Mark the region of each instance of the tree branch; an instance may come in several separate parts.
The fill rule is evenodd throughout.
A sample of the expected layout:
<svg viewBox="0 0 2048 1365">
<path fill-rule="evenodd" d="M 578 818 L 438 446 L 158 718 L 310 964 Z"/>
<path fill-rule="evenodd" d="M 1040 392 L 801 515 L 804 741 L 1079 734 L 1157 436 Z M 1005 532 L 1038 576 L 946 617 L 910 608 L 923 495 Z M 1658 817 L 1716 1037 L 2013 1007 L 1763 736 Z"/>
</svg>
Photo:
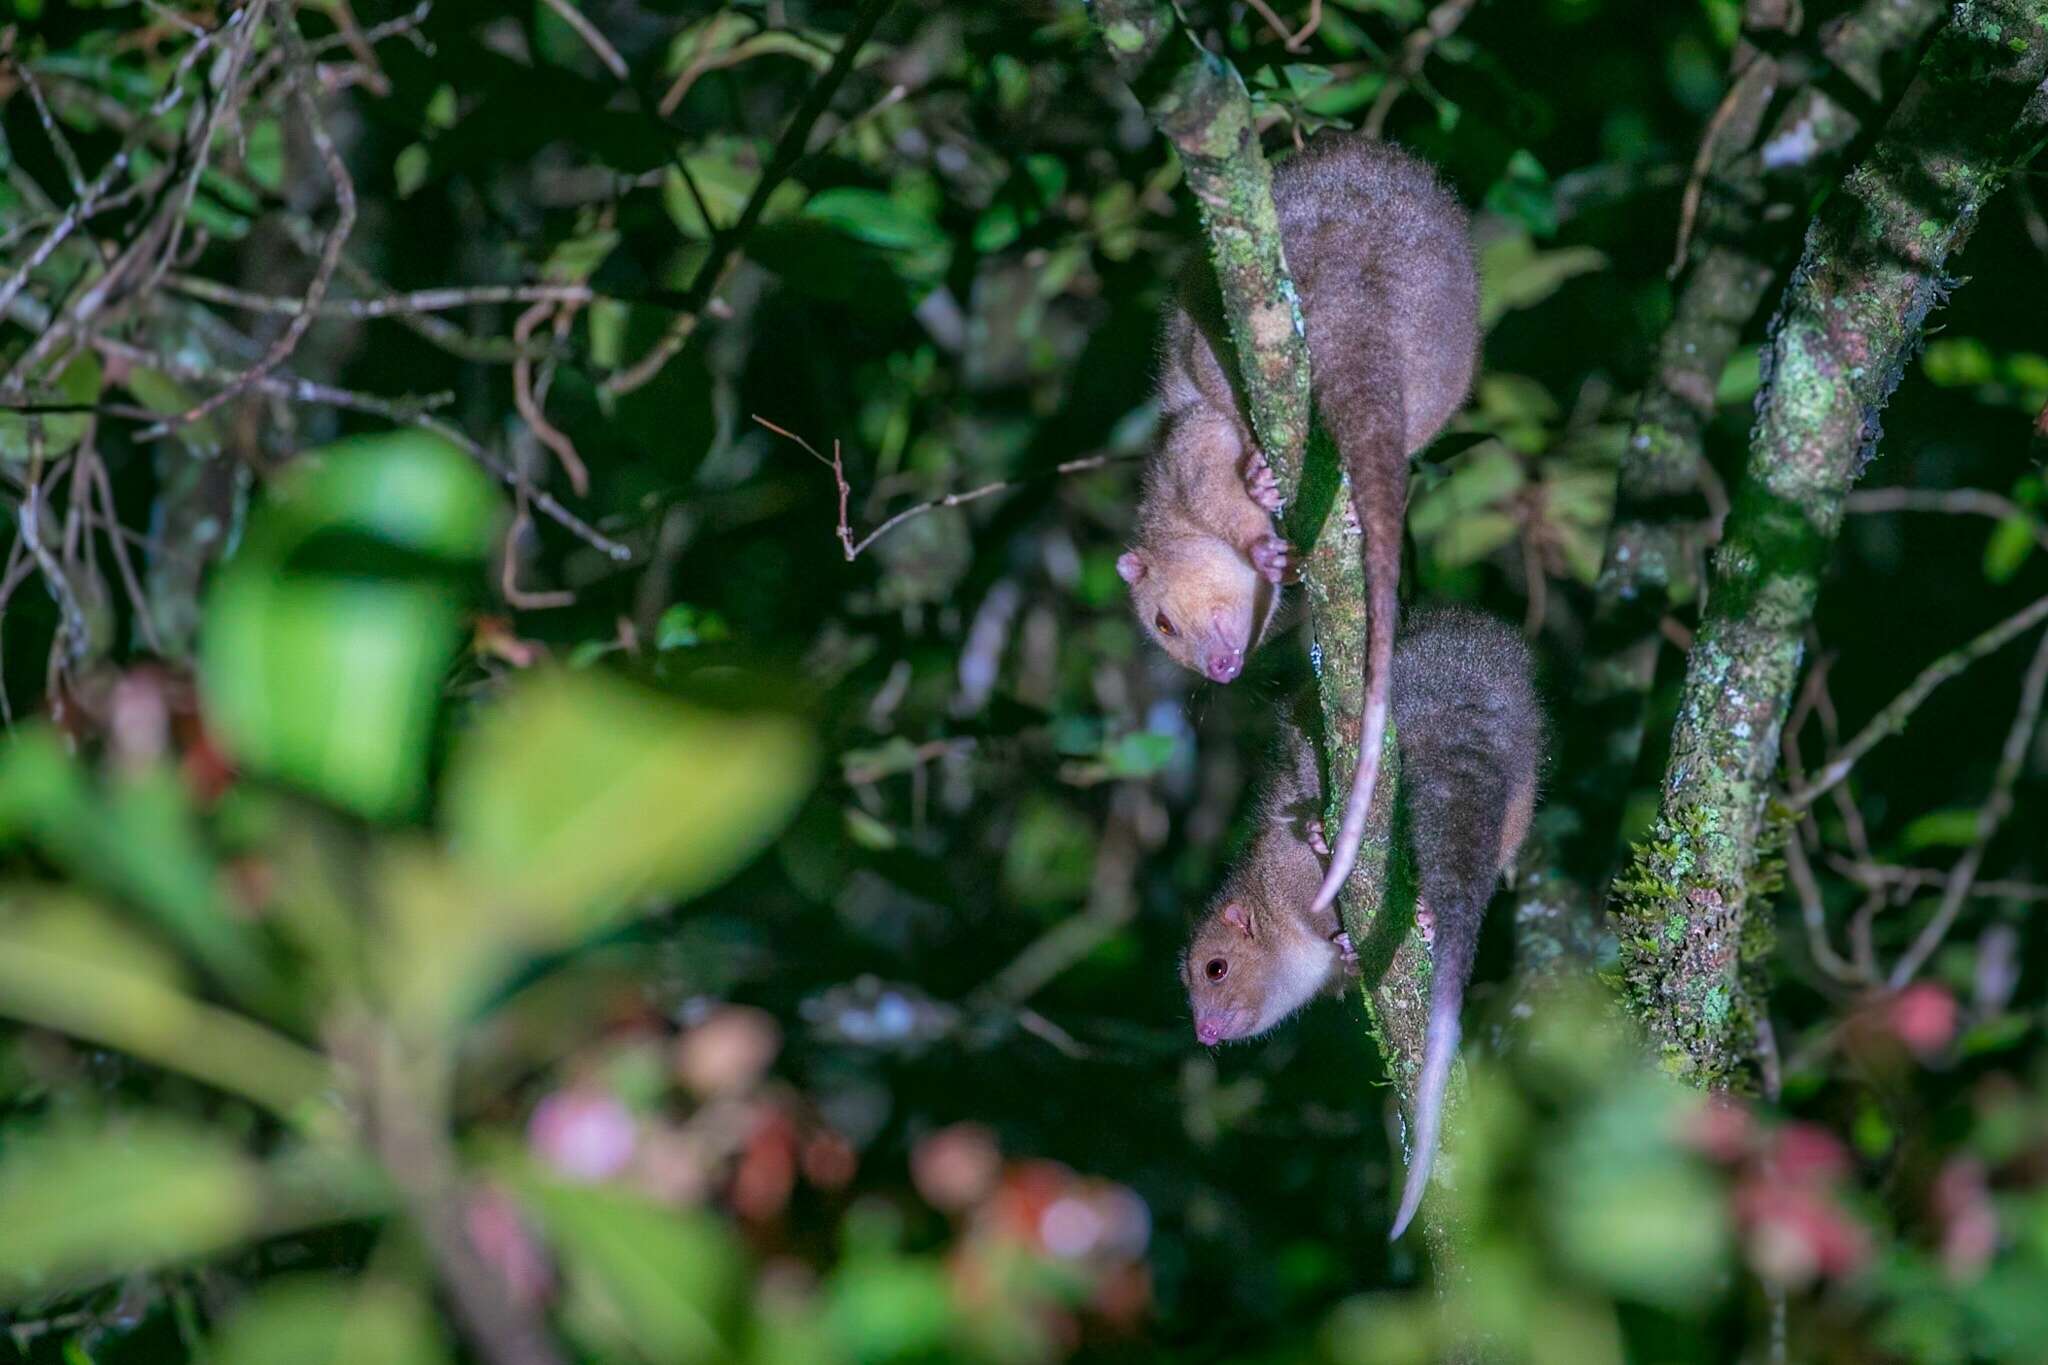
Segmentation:
<svg viewBox="0 0 2048 1365">
<path fill-rule="evenodd" d="M 1317 671 L 1331 791 L 1341 796 L 1357 763 L 1367 624 L 1357 543 L 1340 533 L 1320 536 L 1339 493 L 1338 462 L 1322 438 L 1310 449 L 1309 361 L 1297 297 L 1284 260 L 1267 164 L 1261 151 L 1247 93 L 1236 71 L 1180 28 L 1169 5 L 1154 0 L 1095 0 L 1094 18 L 1117 69 L 1177 155 L 1202 219 L 1253 426 L 1287 501 L 1287 535 L 1294 544 L 1307 547 L 1302 579 L 1312 610 L 1311 659 Z M 1390 881 L 1391 825 L 1398 779 L 1398 755 L 1390 725 L 1366 840 L 1340 906 L 1343 920 L 1366 965 L 1364 997 L 1371 1029 L 1405 1104 L 1420 1069 L 1430 981 L 1429 953 L 1414 930 L 1411 892 Z M 1459 1238 L 1439 1200 L 1426 1203 L 1424 1234 L 1440 1277 L 1447 1281 L 1462 1273 Z"/>
<path fill-rule="evenodd" d="M 1816 217 L 1773 327 L 1747 468 L 1714 563 L 1710 599 L 1689 657 L 1658 819 L 1617 886 L 1614 912 L 1629 992 L 1672 1070 L 1708 1087 L 1748 1084 L 1760 1010 L 1756 967 L 1768 929 L 1748 908 L 1766 838 L 1764 810 L 1820 581 L 1843 516 L 1846 493 L 1876 448 L 1881 410 L 1920 340 L 1926 317 L 1954 286 L 1945 269 L 2011 167 L 2025 163 L 2040 135 L 2048 40 L 2027 0 L 1983 0 L 1958 8 L 1873 148 Z"/>
<path fill-rule="evenodd" d="M 1642 746 L 1646 701 L 1660 653 L 1659 624 L 1674 605 L 1694 601 L 1708 518 L 1698 483 L 1720 380 L 1791 246 L 1789 225 L 1803 221 L 1806 207 L 1841 169 L 1841 159 L 1861 129 L 1860 121 L 1811 82 L 1801 85 L 1766 132 L 1763 122 L 1788 77 L 1782 60 L 1747 40 L 1738 45 L 1729 95 L 1704 138 L 1688 194 L 1689 258 L 1627 441 L 1599 584 L 1595 621 L 1576 701 L 1584 722 L 1572 732 L 1583 739 L 1559 766 L 1573 803 L 1583 814 L 1578 861 L 1604 872 L 1611 866 L 1623 807 Z M 1940 16 L 1939 0 L 1866 0 L 1820 35 L 1821 54 L 1873 100 L 1881 95 L 1878 73 L 1884 57 L 1910 49 Z M 1786 27 L 1785 0 L 1751 0 L 1744 15 L 1749 34 Z M 1786 227 L 1770 226 L 1779 209 Z"/>
</svg>

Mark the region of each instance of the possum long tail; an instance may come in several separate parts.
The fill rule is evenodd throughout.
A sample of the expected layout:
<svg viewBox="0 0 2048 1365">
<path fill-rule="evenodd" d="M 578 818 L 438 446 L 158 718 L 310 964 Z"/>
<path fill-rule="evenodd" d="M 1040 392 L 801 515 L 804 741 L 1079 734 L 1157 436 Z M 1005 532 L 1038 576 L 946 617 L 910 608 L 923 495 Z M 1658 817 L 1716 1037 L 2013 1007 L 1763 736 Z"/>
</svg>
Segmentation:
<svg viewBox="0 0 2048 1365">
<path fill-rule="evenodd" d="M 1320 386 L 1319 403 L 1351 480 L 1352 504 L 1364 537 L 1361 549 L 1369 639 L 1365 664 L 1359 755 L 1326 874 L 1312 908 L 1318 912 L 1334 904 L 1357 859 L 1377 784 L 1388 723 L 1407 483 L 1405 420 L 1399 388 L 1378 374 L 1361 383 L 1333 374 Z M 1371 345 L 1370 339 L 1346 338 L 1348 346 Z M 1311 328 L 1311 357 L 1316 359 Z"/>
<path fill-rule="evenodd" d="M 1431 993 L 1430 1016 L 1426 1034 L 1423 1065 L 1413 1104 L 1414 1113 L 1409 1163 L 1401 1202 L 1389 1232 L 1389 1241 L 1398 1240 L 1416 1215 L 1427 1188 L 1440 1136 L 1440 1128 L 1450 1071 L 1457 1056 L 1461 1035 L 1461 1014 L 1465 983 L 1464 973 L 1447 973 L 1440 960 Z"/>
</svg>

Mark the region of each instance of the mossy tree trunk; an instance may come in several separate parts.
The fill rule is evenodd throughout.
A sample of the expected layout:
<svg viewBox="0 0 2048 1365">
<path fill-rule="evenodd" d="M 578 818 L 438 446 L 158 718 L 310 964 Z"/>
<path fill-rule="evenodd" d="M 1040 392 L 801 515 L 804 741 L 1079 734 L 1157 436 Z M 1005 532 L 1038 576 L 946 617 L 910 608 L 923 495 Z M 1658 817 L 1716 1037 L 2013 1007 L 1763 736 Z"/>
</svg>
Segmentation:
<svg viewBox="0 0 2048 1365">
<path fill-rule="evenodd" d="M 1774 279 L 1792 254 L 1806 207 L 1837 175 L 1863 120 L 1828 89 L 1810 60 L 1787 42 L 1798 9 L 1786 0 L 1748 0 L 1726 97 L 1708 132 L 1683 271 L 1625 449 L 1568 756 L 1560 776 L 1580 821 L 1576 863 L 1604 874 L 1612 865 L 1622 808 L 1642 748 L 1646 703 L 1661 646 L 1658 624 L 1668 609 L 1697 599 L 1696 569 L 1710 523 L 1700 484 L 1706 428 L 1714 416 L 1719 382 Z M 1883 100 L 1883 64 L 1915 47 L 1942 14 L 1940 0 L 1866 0 L 1821 28 L 1813 45 L 1819 58 L 1874 108 Z"/>
<path fill-rule="evenodd" d="M 2039 0 L 1979 0 L 1958 5 L 1871 151 L 1816 216 L 1774 322 L 1747 466 L 1713 564 L 1707 605 L 1690 654 L 1656 822 L 1618 883 L 1612 910 L 1630 992 L 1671 1070 L 1709 1087 L 1747 1084 L 1762 1005 L 1756 975 L 1768 930 L 1752 894 L 1769 881 L 1766 802 L 1819 584 L 1841 522 L 1844 496 L 1877 447 L 1882 408 L 1920 342 L 1927 315 L 1955 284 L 1944 272 L 1995 188 L 2040 143 L 2039 88 L 2048 69 L 2048 5 Z"/>
<path fill-rule="evenodd" d="M 1310 445 L 1309 361 L 1297 296 L 1286 268 L 1271 192 L 1271 171 L 1260 149 L 1247 92 L 1233 66 L 1202 47 L 1160 0 L 1093 0 L 1094 18 L 1117 69 L 1178 156 L 1190 192 L 1199 208 L 1255 430 L 1287 499 L 1286 530 L 1292 542 L 1307 549 L 1302 578 L 1309 602 L 1331 790 L 1342 793 L 1357 762 L 1367 625 L 1357 540 L 1329 530 L 1342 522 L 1330 514 L 1339 495 L 1334 454 L 1321 439 Z M 1412 896 L 1389 892 L 1392 817 L 1398 783 L 1398 759 L 1390 726 L 1366 841 L 1339 908 L 1367 966 L 1365 1000 L 1373 1031 L 1405 1107 L 1420 1069 L 1430 973 L 1428 952 L 1413 929 Z M 1455 1274 L 1462 1261 L 1440 1206 L 1427 1207 L 1423 1233 L 1440 1276 Z"/>
</svg>

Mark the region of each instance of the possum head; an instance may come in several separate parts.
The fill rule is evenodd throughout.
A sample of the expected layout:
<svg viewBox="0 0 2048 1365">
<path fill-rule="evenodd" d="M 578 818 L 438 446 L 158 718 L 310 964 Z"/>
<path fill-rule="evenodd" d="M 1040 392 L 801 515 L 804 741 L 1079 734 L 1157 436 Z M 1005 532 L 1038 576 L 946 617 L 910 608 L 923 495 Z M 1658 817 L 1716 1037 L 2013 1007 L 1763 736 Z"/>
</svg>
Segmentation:
<svg viewBox="0 0 2048 1365">
<path fill-rule="evenodd" d="M 1217 536 L 1191 536 L 1131 549 L 1118 558 L 1118 572 L 1129 586 L 1134 610 L 1141 624 L 1176 661 L 1215 682 L 1228 683 L 1241 673 L 1246 657 L 1263 632 L 1275 600 L 1274 589 L 1233 545 Z"/>
<path fill-rule="evenodd" d="M 1332 943 L 1302 929 L 1297 918 L 1262 912 L 1247 897 L 1231 896 L 1197 926 L 1181 966 L 1199 1043 L 1208 1046 L 1263 1034 L 1303 1007 L 1329 985 L 1341 962 L 1338 948 Z"/>
</svg>

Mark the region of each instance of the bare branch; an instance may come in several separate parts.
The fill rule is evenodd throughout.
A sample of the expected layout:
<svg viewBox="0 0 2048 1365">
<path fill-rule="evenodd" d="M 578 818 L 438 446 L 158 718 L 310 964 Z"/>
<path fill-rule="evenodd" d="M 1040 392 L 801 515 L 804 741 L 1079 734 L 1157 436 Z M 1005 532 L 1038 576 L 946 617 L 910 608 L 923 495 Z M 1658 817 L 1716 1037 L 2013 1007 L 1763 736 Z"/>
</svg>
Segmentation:
<svg viewBox="0 0 2048 1365">
<path fill-rule="evenodd" d="M 629 80 L 629 68 L 619 53 L 590 20 L 569 0 L 544 0 L 549 9 L 571 28 L 615 78 L 622 82 Z"/>
<path fill-rule="evenodd" d="M 770 197 L 795 167 L 807 149 L 810 134 L 887 10 L 891 0 L 864 0 L 829 67 L 813 85 L 783 133 L 735 223 L 716 235 L 710 257 L 702 264 L 685 294 L 678 314 L 664 334 L 639 361 L 612 374 L 600 384 L 600 393 L 613 398 L 631 393 L 652 380 L 693 334 L 704 308 L 737 260 L 740 250 L 758 222 Z"/>
<path fill-rule="evenodd" d="M 290 357 L 310 325 L 329 286 L 355 221 L 357 209 L 354 185 L 307 84 L 302 80 L 293 83 L 292 96 L 334 190 L 337 216 L 303 297 L 304 309 L 292 316 L 281 334 L 257 364 L 230 383 L 165 425 L 172 426 L 197 422 L 270 373 Z M 292 14 L 284 13 L 273 24 L 280 41 L 303 68 L 308 62 Z"/>
<path fill-rule="evenodd" d="M 1476 5 L 1477 0 L 1442 0 L 1428 14 L 1421 25 L 1408 35 L 1403 44 L 1401 58 L 1377 96 L 1362 125 L 1368 135 L 1380 136 L 1393 106 L 1419 76 L 1429 56 L 1441 42 L 1455 32 Z M 1296 50 L 1290 41 L 1289 50 Z"/>
<path fill-rule="evenodd" d="M 1909 983 L 1941 945 L 1955 922 L 1987 850 L 2012 809 L 2014 788 L 2041 718 L 2044 694 L 2048 692 L 2048 630 L 2044 632 L 2022 684 L 2020 701 L 2006 738 L 1990 792 L 1977 814 L 1975 838 L 1949 874 L 1935 915 L 1894 966 L 1887 983 L 1895 990 Z"/>
<path fill-rule="evenodd" d="M 793 442 L 833 472 L 838 499 L 838 519 L 835 531 L 846 560 L 851 563 L 881 538 L 911 519 L 939 509 L 961 506 L 1004 491 L 1021 487 L 1032 479 L 997 480 L 965 490 L 950 493 L 907 507 L 889 516 L 865 536 L 856 540 L 849 519 L 851 488 L 845 476 L 841 445 L 835 440 L 833 456 L 827 458 L 805 439 L 754 413 L 753 420 L 766 429 Z M 1134 461 L 1138 457 L 1101 455 L 1063 461 L 1033 478 L 1055 478 Z"/>
<path fill-rule="evenodd" d="M 1900 732 L 1911 715 L 1937 688 L 2043 620 L 2048 620 L 2048 596 L 2044 596 L 1923 669 L 1919 675 L 1859 731 L 1811 780 L 1786 795 L 1784 801 L 1795 810 L 1804 810 L 1822 795 L 1845 779 L 1858 761 L 1886 737 Z"/>
</svg>

